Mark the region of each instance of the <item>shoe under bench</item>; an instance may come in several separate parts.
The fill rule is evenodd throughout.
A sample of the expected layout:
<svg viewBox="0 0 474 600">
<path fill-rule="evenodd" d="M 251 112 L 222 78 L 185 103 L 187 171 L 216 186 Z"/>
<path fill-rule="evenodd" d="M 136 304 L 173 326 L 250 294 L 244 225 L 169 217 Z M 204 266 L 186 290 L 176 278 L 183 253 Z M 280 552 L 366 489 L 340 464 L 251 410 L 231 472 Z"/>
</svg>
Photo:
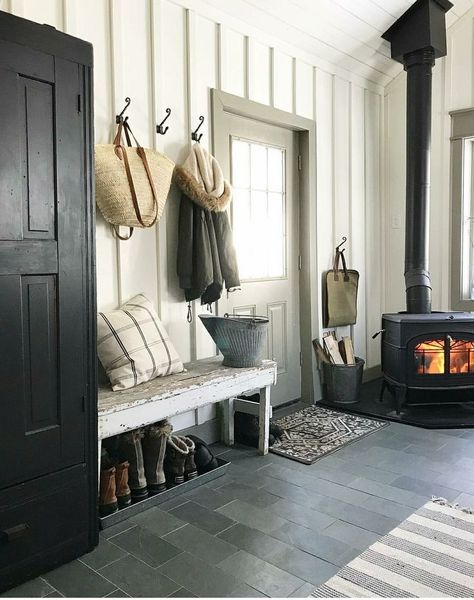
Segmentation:
<svg viewBox="0 0 474 600">
<path fill-rule="evenodd" d="M 228 445 L 234 445 L 234 414 L 236 410 L 251 414 L 256 414 L 259 418 L 259 453 L 263 455 L 268 454 L 268 439 L 271 414 L 270 393 L 271 386 L 277 382 L 277 363 L 266 359 L 260 366 L 240 368 L 222 366 L 222 356 L 193 362 L 185 364 L 185 372 L 164 377 L 160 377 L 127 390 L 113 392 L 108 386 L 99 386 L 98 401 L 98 441 L 99 475 L 102 440 L 117 435 L 214 403 L 223 403 L 222 433 L 223 441 Z M 178 487 L 158 494 L 102 519 L 101 527 L 109 526 L 170 498 L 170 491 L 173 496 L 223 474 L 225 470 L 225 461 L 219 461 L 220 467 Z M 236 397 L 256 390 L 261 394 L 259 404 Z"/>
</svg>

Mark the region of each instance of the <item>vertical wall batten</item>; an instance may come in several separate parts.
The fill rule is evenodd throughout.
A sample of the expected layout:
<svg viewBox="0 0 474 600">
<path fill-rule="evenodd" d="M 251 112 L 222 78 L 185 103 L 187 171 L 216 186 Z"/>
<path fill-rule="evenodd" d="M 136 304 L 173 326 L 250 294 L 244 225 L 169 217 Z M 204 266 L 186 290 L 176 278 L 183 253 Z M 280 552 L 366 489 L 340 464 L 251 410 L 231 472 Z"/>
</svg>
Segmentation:
<svg viewBox="0 0 474 600">
<path fill-rule="evenodd" d="M 195 48 L 195 21 L 193 13 L 186 8 L 184 12 L 185 20 L 185 36 L 184 40 L 185 60 L 185 95 L 186 123 L 187 121 L 186 133 L 188 141 L 188 147 L 191 148 L 191 133 L 193 126 L 192 120 L 193 116 L 193 87 L 191 78 L 195 65 L 193 61 L 193 52 Z M 196 341 L 196 324 L 198 308 L 198 302 L 194 301 L 192 304 L 194 317 L 190 327 L 190 354 L 191 360 L 196 360 L 197 356 Z M 197 124 L 197 115 L 195 118 Z"/>
<path fill-rule="evenodd" d="M 366 229 L 365 160 L 361 148 L 365 148 L 365 122 L 364 89 L 351 82 L 351 89 L 350 104 L 351 108 L 350 133 L 350 213 L 350 236 L 351 264 L 360 271 L 360 276 L 357 323 L 353 327 L 354 347 L 357 355 L 366 360 L 367 355 L 367 348 L 366 339 L 370 334 L 366 328 L 366 314 L 365 310 L 367 303 L 365 256 L 365 247 Z"/>
<path fill-rule="evenodd" d="M 380 121 L 381 115 L 380 96 L 365 90 L 365 112 L 366 116 L 365 129 L 365 183 L 367 217 L 366 224 L 366 288 L 369 294 L 366 299 L 370 299 L 370 307 L 367 303 L 367 367 L 373 367 L 380 364 L 380 342 L 378 338 L 372 340 L 370 333 L 379 330 L 383 311 L 382 290 L 383 290 L 381 245 L 382 241 L 381 236 L 382 217 L 381 212 L 381 132 Z"/>
</svg>

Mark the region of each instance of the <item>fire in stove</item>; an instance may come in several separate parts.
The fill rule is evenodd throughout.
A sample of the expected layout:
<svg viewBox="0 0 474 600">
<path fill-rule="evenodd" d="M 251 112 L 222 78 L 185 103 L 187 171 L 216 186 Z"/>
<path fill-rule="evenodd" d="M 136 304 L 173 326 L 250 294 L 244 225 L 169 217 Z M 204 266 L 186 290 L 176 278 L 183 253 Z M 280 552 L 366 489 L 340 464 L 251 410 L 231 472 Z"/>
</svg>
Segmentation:
<svg viewBox="0 0 474 600">
<path fill-rule="evenodd" d="M 463 340 L 457 340 L 448 335 L 445 339 L 436 339 L 422 342 L 416 345 L 414 350 L 416 371 L 419 374 L 463 374 L 474 372 L 474 342 Z M 447 366 L 450 371 L 445 371 Z"/>
</svg>

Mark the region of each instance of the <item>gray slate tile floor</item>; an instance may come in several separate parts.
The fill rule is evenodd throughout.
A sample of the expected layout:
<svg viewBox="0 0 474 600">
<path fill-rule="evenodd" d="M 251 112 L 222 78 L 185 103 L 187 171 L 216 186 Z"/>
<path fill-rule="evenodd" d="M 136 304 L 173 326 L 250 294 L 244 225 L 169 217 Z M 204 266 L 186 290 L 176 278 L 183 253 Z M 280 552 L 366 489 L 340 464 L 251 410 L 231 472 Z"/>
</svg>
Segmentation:
<svg viewBox="0 0 474 600">
<path fill-rule="evenodd" d="M 307 597 L 315 586 L 325 581 L 377 539 L 394 527 L 435 494 L 474 507 L 474 430 L 429 430 L 393 423 L 387 427 L 308 466 L 272 454 L 262 458 L 253 450 L 243 447 L 227 448 L 219 443 L 214 446 L 214 451 L 233 462 L 227 474 L 205 485 L 102 532 L 100 545 L 93 552 L 4 594 L 8 597 L 57 597 L 61 596 L 146 597 L 240 597 L 273 596 Z"/>
</svg>

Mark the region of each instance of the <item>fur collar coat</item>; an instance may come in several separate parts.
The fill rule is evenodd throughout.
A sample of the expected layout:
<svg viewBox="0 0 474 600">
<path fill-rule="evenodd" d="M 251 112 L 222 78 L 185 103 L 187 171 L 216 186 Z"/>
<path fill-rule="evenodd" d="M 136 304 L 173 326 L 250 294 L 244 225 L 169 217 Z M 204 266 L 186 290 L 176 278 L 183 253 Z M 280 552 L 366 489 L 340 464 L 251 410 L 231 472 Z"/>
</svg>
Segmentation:
<svg viewBox="0 0 474 600">
<path fill-rule="evenodd" d="M 176 166 L 173 176 L 182 193 L 179 213 L 177 269 L 180 286 L 183 290 L 187 302 L 201 298 L 201 304 L 211 304 L 220 298 L 224 287 L 229 291 L 239 289 L 240 283 L 236 255 L 227 211 L 232 197 L 230 185 L 225 181 L 220 167 L 216 159 L 207 152 L 203 147 L 196 143 L 192 148 L 190 154 L 182 166 Z"/>
</svg>

